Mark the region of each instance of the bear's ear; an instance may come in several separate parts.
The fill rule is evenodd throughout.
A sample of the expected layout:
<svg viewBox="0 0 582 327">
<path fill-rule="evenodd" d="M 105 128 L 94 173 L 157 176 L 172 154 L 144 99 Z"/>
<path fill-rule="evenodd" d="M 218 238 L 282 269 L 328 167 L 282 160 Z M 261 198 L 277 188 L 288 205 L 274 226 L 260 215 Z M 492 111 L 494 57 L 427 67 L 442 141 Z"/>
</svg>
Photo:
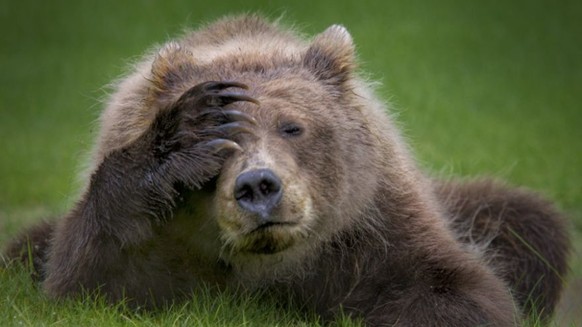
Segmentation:
<svg viewBox="0 0 582 327">
<path fill-rule="evenodd" d="M 193 57 L 190 51 L 182 47 L 179 43 L 173 42 L 169 42 L 160 49 L 156 55 L 151 68 L 152 80 L 151 80 L 155 89 L 160 92 L 164 92 L 169 90 L 183 82 L 184 78 L 190 75 L 194 69 Z"/>
<path fill-rule="evenodd" d="M 303 62 L 304 66 L 314 73 L 321 80 L 334 85 L 340 85 L 349 79 L 350 75 L 355 68 L 355 51 L 352 37 L 345 27 L 338 25 L 332 25 L 323 32 L 315 37 L 306 52 L 303 58 Z"/>
</svg>

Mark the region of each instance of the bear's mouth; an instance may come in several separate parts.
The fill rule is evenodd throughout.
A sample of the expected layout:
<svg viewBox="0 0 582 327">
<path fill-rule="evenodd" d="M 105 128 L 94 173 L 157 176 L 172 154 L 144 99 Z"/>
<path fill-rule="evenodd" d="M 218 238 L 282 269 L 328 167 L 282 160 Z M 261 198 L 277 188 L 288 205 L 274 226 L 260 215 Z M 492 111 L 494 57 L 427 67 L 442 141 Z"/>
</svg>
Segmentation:
<svg viewBox="0 0 582 327">
<path fill-rule="evenodd" d="M 283 227 L 281 228 L 291 227 L 297 225 L 297 223 L 289 222 L 284 222 L 268 221 L 266 222 L 261 224 L 251 231 L 250 233 L 261 232 L 269 232 L 267 231 L 274 228 Z"/>
<path fill-rule="evenodd" d="M 245 252 L 254 254 L 265 255 L 269 255 L 278 253 L 283 251 L 291 247 L 294 242 L 290 239 L 282 240 L 276 240 L 272 237 L 263 235 L 262 237 L 255 237 L 250 243 Z"/>
<path fill-rule="evenodd" d="M 261 224 L 247 234 L 244 238 L 241 249 L 245 252 L 254 254 L 267 255 L 274 254 L 285 250 L 292 246 L 295 242 L 295 238 L 289 228 L 298 224 L 297 223 L 289 222 L 276 222 L 270 221 Z"/>
</svg>

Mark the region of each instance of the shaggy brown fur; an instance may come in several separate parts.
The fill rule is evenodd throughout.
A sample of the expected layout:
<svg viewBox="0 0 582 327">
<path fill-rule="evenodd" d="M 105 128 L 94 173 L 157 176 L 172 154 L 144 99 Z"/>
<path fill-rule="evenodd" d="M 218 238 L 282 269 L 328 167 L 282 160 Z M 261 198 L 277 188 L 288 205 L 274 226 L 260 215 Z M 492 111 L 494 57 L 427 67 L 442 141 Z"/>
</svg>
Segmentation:
<svg viewBox="0 0 582 327">
<path fill-rule="evenodd" d="M 554 306 L 558 302 L 564 276 L 567 270 L 566 257 L 569 250 L 568 236 L 563 224 L 563 218 L 550 202 L 526 190 L 511 188 L 485 180 L 466 183 L 439 183 L 436 187 L 437 194 L 447 209 L 452 219 L 452 226 L 461 242 L 473 247 L 482 257 L 512 289 L 513 296 L 527 314 L 538 315 L 545 317 L 551 316 Z"/>
<path fill-rule="evenodd" d="M 560 292 L 568 245 L 563 219 L 550 203 L 527 192 L 485 182 L 461 183 L 434 183 L 420 172 L 382 103 L 355 71 L 356 63 L 351 35 L 341 26 L 332 26 L 307 43 L 289 31 L 253 15 L 223 19 L 164 46 L 160 51 L 145 58 L 132 74 L 119 83 L 104 112 L 86 190 L 75 207 L 54 226 L 46 225 L 29 236 L 44 249 L 35 264 L 44 275 L 43 289 L 53 298 L 79 295 L 82 289 L 99 289 L 111 302 L 126 297 L 137 304 L 153 306 L 194 291 L 201 282 L 267 292 L 313 308 L 324 317 L 332 318 L 340 310 L 363 318 L 369 325 L 432 326 L 518 325 L 518 307 L 550 317 Z M 27 247 L 17 241 L 9 247 L 8 256 L 16 259 Z M 50 235 L 50 246 L 43 242 Z"/>
</svg>

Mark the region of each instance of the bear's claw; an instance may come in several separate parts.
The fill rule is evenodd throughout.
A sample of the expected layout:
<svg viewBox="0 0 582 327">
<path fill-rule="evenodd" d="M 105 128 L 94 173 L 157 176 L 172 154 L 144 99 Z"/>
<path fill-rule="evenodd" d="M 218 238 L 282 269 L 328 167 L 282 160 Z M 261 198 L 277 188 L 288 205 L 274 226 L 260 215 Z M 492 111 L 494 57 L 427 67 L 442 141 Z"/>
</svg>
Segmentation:
<svg viewBox="0 0 582 327">
<path fill-rule="evenodd" d="M 220 136 L 236 135 L 242 133 L 248 133 L 254 135 L 254 131 L 250 125 L 244 122 L 238 121 L 233 122 L 221 125 L 209 131 L 211 135 L 212 134 L 216 134 Z"/>
<path fill-rule="evenodd" d="M 231 140 L 225 139 L 216 139 L 206 142 L 205 146 L 211 148 L 212 152 L 216 154 L 225 150 L 233 150 L 240 151 L 242 152 L 243 150 L 237 143 Z"/>
<path fill-rule="evenodd" d="M 257 123 L 255 118 L 245 113 L 235 110 L 217 110 L 217 108 L 210 108 L 204 110 L 197 115 L 197 119 L 213 119 L 225 121 L 230 122 L 237 121 L 241 121 L 246 122 L 256 127 Z"/>
<path fill-rule="evenodd" d="M 185 105 L 190 105 L 195 108 L 206 107 L 221 107 L 235 102 L 242 101 L 251 102 L 258 105 L 260 103 L 257 100 L 249 96 L 238 93 L 219 93 L 224 89 L 232 87 L 236 87 L 244 89 L 248 89 L 248 87 L 244 84 L 236 82 L 217 82 L 211 81 L 198 84 L 183 93 L 175 103 L 175 107 L 182 107 Z"/>
</svg>

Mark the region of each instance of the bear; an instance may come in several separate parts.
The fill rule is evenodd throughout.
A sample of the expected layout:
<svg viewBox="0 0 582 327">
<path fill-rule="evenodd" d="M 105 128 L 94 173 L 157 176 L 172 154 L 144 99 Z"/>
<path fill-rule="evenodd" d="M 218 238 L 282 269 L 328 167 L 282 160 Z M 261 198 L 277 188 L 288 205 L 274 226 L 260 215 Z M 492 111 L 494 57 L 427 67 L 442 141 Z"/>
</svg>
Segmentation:
<svg viewBox="0 0 582 327">
<path fill-rule="evenodd" d="M 100 118 L 100 126 L 85 186 L 73 208 L 60 219 L 34 227 L 10 243 L 4 251 L 5 258 L 26 263 L 32 250 L 32 263 L 44 291 L 53 299 L 78 296 L 87 291 L 96 291 L 112 303 L 123 300 L 137 307 L 153 308 L 184 299 L 205 285 L 268 294 L 317 312 L 327 322 L 343 312 L 371 326 L 514 326 L 530 315 L 549 320 L 560 295 L 570 247 L 565 218 L 552 203 L 533 192 L 488 179 L 464 181 L 434 179 L 422 172 L 389 111 L 389 106 L 375 95 L 372 85 L 360 76 L 353 39 L 344 26 L 334 25 L 307 41 L 293 30 L 254 14 L 225 17 L 163 45 L 159 50 L 146 54 L 130 74 L 118 82 Z"/>
</svg>

